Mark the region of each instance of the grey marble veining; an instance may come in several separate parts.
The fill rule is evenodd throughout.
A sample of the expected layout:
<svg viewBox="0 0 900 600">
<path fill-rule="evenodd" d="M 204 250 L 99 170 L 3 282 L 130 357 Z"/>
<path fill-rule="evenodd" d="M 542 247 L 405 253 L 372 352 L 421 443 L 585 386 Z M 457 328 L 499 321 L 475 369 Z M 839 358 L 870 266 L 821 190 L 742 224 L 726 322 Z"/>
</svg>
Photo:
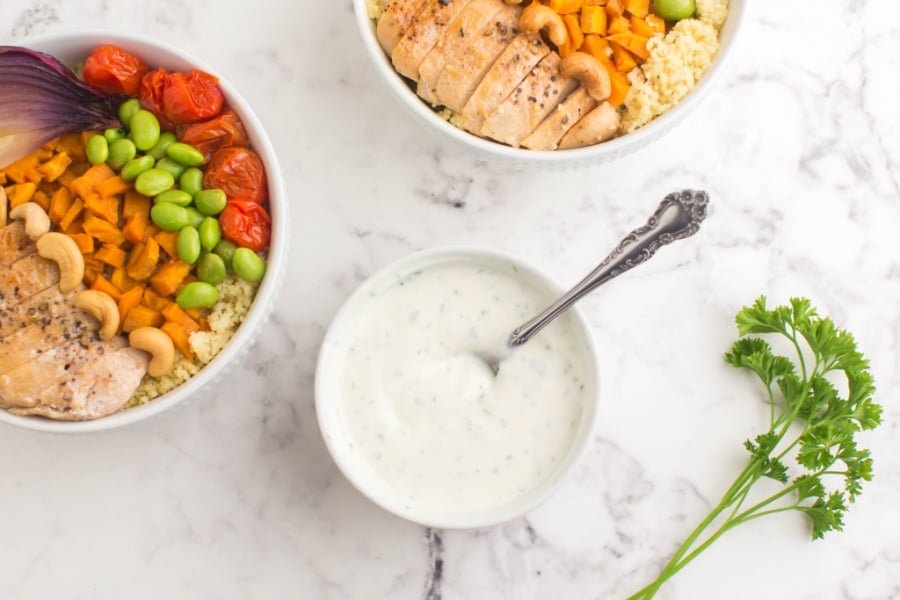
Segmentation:
<svg viewBox="0 0 900 600">
<path fill-rule="evenodd" d="M 813 543 L 799 514 L 770 517 L 732 531 L 662 589 L 659 599 L 881 600 L 900 597 L 900 246 L 900 114 L 897 108 L 900 5 L 890 0 L 870 0 L 826 7 L 803 2 L 751 3 L 749 26 L 725 75 L 699 108 L 663 140 L 615 163 L 575 171 L 510 173 L 429 136 L 391 99 L 371 69 L 357 35 L 350 2 L 111 1 L 6 0 L 0 4 L 1 43 L 27 43 L 28 36 L 75 28 L 108 28 L 152 35 L 195 54 L 245 93 L 281 155 L 293 212 L 291 264 L 279 304 L 251 353 L 206 394 L 142 425 L 78 438 L 42 435 L 5 427 L 0 432 L 0 503 L 6 515 L 0 534 L 0 599 L 190 598 L 465 599 L 623 598 L 649 581 L 727 486 L 745 458 L 741 442 L 765 427 L 765 411 L 756 385 L 721 360 L 734 338 L 733 313 L 764 292 L 776 303 L 803 294 L 854 334 L 872 363 L 886 424 L 863 438 L 875 457 L 876 475 L 848 516 L 845 531 Z M 699 235 L 671 248 L 582 302 L 601 350 L 602 419 L 586 458 L 558 494 L 523 519 L 477 531 L 432 531 L 401 521 L 369 503 L 340 475 L 320 439 L 313 408 L 313 377 L 318 347 L 339 305 L 368 274 L 413 250 L 444 244 L 480 244 L 515 252 L 571 284 L 589 270 L 671 190 L 690 187 L 709 190 L 714 211 Z"/>
</svg>

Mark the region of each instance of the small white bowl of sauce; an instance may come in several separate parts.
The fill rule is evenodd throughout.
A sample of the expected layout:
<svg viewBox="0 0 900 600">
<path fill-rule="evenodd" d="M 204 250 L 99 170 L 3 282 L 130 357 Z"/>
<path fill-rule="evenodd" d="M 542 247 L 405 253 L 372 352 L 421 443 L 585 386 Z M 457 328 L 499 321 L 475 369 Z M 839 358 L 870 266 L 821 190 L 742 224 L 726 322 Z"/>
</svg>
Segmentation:
<svg viewBox="0 0 900 600">
<path fill-rule="evenodd" d="M 422 251 L 400 260 L 370 277 L 351 295 L 334 319 L 320 350 L 316 376 L 316 407 L 319 424 L 329 451 L 344 475 L 365 495 L 386 510 L 414 522 L 438 528 L 473 528 L 497 524 L 519 517 L 547 499 L 563 482 L 587 449 L 597 417 L 597 354 L 588 324 L 576 306 L 503 361 L 496 377 L 474 353 L 488 348 L 561 295 L 563 288 L 532 266 L 511 255 L 487 249 L 452 247 Z"/>
</svg>

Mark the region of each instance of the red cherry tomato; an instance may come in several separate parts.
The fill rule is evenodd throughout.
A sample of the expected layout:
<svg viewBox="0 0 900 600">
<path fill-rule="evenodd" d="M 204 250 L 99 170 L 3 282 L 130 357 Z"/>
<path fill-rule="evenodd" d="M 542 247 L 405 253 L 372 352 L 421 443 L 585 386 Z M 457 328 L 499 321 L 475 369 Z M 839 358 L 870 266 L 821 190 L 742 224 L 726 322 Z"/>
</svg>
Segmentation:
<svg viewBox="0 0 900 600">
<path fill-rule="evenodd" d="M 229 108 L 225 108 L 219 115 L 209 120 L 185 126 L 180 131 L 179 140 L 191 145 L 203 153 L 207 161 L 220 148 L 230 146 L 246 146 L 248 139 L 242 122 L 235 112 Z"/>
<path fill-rule="evenodd" d="M 264 250 L 268 247 L 271 237 L 271 217 L 263 206 L 257 202 L 246 198 L 233 198 L 228 200 L 225 208 L 219 216 L 219 220 L 222 236 L 240 246 L 259 252 Z"/>
<path fill-rule="evenodd" d="M 203 182 L 206 189 L 217 188 L 222 189 L 229 198 L 241 198 L 258 203 L 264 202 L 267 198 L 267 182 L 265 168 L 259 155 L 250 148 L 236 146 L 222 147 L 214 153 L 207 167 Z"/>
<path fill-rule="evenodd" d="M 118 93 L 132 95 L 137 93 L 143 77 L 148 69 L 147 65 L 137 57 L 113 45 L 107 44 L 94 49 L 86 60 L 83 69 L 84 81 L 109 93 Z"/>
<path fill-rule="evenodd" d="M 164 114 L 171 122 L 177 124 L 194 123 L 215 117 L 221 111 L 224 101 L 224 96 L 218 84 L 218 78 L 206 72 L 194 70 L 185 73 L 179 72 L 171 73 L 167 76 L 162 96 Z"/>
<path fill-rule="evenodd" d="M 144 108 L 154 113 L 160 121 L 163 129 L 168 130 L 172 129 L 172 123 L 166 118 L 163 103 L 163 92 L 167 81 L 168 73 L 165 69 L 160 68 L 146 73 L 141 80 L 138 96 L 141 104 Z"/>
</svg>

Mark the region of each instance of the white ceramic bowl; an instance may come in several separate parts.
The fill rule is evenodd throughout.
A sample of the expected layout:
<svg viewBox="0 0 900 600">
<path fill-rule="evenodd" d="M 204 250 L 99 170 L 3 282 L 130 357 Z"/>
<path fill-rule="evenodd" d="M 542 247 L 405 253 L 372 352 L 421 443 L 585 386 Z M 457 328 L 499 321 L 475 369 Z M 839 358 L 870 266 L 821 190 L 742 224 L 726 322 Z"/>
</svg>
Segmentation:
<svg viewBox="0 0 900 600">
<path fill-rule="evenodd" d="M 325 442 L 334 460 L 347 479 L 366 496 L 381 507 L 412 522 L 439 528 L 473 528 L 493 525 L 516 518 L 534 508 L 552 495 L 571 473 L 588 447 L 597 418 L 597 355 L 589 325 L 577 306 L 565 318 L 569 320 L 569 339 L 577 350 L 575 355 L 584 366 L 582 399 L 573 421 L 571 436 L 566 438 L 568 448 L 539 482 L 512 499 L 491 501 L 470 509 L 429 506 L 421 502 L 410 502 L 387 483 L 365 455 L 350 423 L 345 417 L 348 412 L 343 384 L 348 354 L 356 342 L 360 327 L 384 291 L 406 283 L 405 279 L 431 267 L 461 261 L 505 273 L 539 291 L 548 303 L 563 293 L 563 288 L 533 266 L 516 257 L 494 250 L 469 247 L 445 247 L 418 252 L 389 265 L 367 279 L 346 301 L 331 324 L 320 350 L 316 374 L 315 398 L 318 421 Z M 381 414 L 389 423 L 396 424 L 400 414 L 409 415 L 402 403 Z M 410 431 L 409 421 L 404 420 L 400 432 Z M 372 423 L 377 427 L 378 420 L 366 421 L 365 429 Z M 450 451 L 436 451 L 443 457 Z M 408 318 L 405 312 L 396 318 Z M 414 294 L 424 294 L 420 288 Z"/>
<path fill-rule="evenodd" d="M 732 54 L 739 31 L 745 22 L 747 0 L 729 0 L 730 8 L 727 19 L 720 33 L 720 47 L 709 70 L 692 91 L 675 107 L 638 130 L 606 142 L 583 148 L 560 151 L 538 151 L 515 148 L 480 137 L 453 126 L 416 95 L 415 90 L 397 73 L 377 40 L 373 21 L 368 17 L 365 0 L 353 0 L 355 15 L 365 48 L 377 72 L 397 100 L 428 130 L 440 138 L 452 140 L 480 158 L 515 169 L 541 167 L 556 169 L 572 168 L 611 161 L 635 151 L 660 138 L 697 106 L 723 72 Z"/>
<path fill-rule="evenodd" d="M 236 333 L 219 354 L 195 376 L 177 388 L 146 404 L 91 421 L 67 422 L 35 417 L 15 416 L 0 408 L 0 422 L 34 430 L 58 432 L 87 432 L 111 429 L 143 420 L 173 407 L 188 398 L 196 396 L 210 383 L 226 373 L 233 362 L 250 348 L 259 330 L 271 312 L 283 278 L 288 252 L 288 205 L 281 170 L 273 147 L 261 124 L 245 100 L 226 80 L 219 80 L 228 104 L 242 119 L 252 146 L 261 157 L 266 167 L 269 190 L 269 205 L 273 228 L 267 263 L 267 271 L 248 314 Z M 83 61 L 92 50 L 103 43 L 110 43 L 137 54 L 152 67 L 161 66 L 171 70 L 195 68 L 216 74 L 215 69 L 164 42 L 141 36 L 102 31 L 72 31 L 27 39 L 16 44 L 53 55 L 70 66 Z"/>
</svg>

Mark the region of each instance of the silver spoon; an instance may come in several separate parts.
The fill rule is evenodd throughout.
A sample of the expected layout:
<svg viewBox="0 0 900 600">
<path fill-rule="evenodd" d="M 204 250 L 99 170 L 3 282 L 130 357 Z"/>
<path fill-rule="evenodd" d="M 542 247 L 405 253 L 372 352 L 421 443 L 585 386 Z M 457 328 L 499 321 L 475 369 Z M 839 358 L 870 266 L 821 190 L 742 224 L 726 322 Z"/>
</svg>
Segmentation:
<svg viewBox="0 0 900 600">
<path fill-rule="evenodd" d="M 484 360 L 496 375 L 499 370 L 501 361 L 584 296 L 601 285 L 651 258 L 660 247 L 690 236 L 696 233 L 707 214 L 708 195 L 705 191 L 683 190 L 666 196 L 644 226 L 635 229 L 621 241 L 596 269 L 555 302 L 528 321 L 519 326 L 495 348 L 477 353 L 479 357 Z"/>
</svg>

